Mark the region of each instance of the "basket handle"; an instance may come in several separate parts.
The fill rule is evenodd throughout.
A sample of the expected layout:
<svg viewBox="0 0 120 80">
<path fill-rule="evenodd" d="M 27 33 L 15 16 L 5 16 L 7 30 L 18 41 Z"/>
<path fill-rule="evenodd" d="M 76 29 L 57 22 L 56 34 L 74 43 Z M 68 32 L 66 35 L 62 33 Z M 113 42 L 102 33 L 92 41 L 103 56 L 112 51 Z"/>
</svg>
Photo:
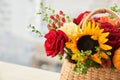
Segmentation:
<svg viewBox="0 0 120 80">
<path fill-rule="evenodd" d="M 92 11 L 94 12 L 89 13 L 87 17 L 83 20 L 81 22 L 79 25 L 79 27 L 80 25 L 83 30 L 85 24 L 93 15 L 101 13 L 108 13 L 112 15 L 112 16 L 116 18 L 120 21 L 120 19 L 118 15 L 114 12 L 111 10 L 105 8 L 101 8 L 99 9 Z"/>
</svg>

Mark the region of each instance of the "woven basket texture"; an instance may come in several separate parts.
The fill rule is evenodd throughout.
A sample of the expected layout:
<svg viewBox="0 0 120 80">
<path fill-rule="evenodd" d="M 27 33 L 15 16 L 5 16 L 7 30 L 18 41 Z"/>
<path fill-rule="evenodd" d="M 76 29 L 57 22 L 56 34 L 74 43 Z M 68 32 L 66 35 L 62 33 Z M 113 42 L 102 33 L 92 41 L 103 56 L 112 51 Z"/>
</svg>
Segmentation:
<svg viewBox="0 0 120 80">
<path fill-rule="evenodd" d="M 73 69 L 75 65 L 75 64 L 70 62 L 70 61 L 66 59 L 63 64 L 62 66 L 60 80 L 120 80 L 120 71 L 115 69 L 115 70 L 108 69 L 104 68 L 93 68 L 95 67 L 89 68 L 89 69 L 87 73 L 88 74 L 81 74 L 79 75 L 74 72 Z"/>
</svg>

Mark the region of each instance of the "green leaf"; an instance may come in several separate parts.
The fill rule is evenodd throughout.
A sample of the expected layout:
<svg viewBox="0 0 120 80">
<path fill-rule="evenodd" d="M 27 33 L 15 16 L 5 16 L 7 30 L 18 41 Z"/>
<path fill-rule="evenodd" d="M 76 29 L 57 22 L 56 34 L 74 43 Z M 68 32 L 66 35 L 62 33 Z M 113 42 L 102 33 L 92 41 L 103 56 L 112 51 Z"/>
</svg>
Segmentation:
<svg viewBox="0 0 120 80">
<path fill-rule="evenodd" d="M 30 24 L 26 27 L 31 28 L 31 24 Z"/>
<path fill-rule="evenodd" d="M 42 14 L 42 12 L 38 11 L 40 12 L 35 13 L 38 14 Z"/>
<path fill-rule="evenodd" d="M 48 15 L 46 12 L 45 16 L 47 17 Z"/>
<path fill-rule="evenodd" d="M 110 19 L 114 19 L 114 16 L 110 15 L 109 17 Z"/>
<path fill-rule="evenodd" d="M 106 52 L 107 55 L 111 55 L 112 53 L 109 51 Z"/>
<path fill-rule="evenodd" d="M 69 19 L 71 17 L 67 16 L 65 17 Z"/>
<path fill-rule="evenodd" d="M 47 7 L 45 7 L 45 9 L 50 9 Z"/>
<path fill-rule="evenodd" d="M 68 21 L 69 22 L 71 22 L 70 18 Z"/>
<path fill-rule="evenodd" d="M 40 8 L 43 8 L 44 4 L 43 6 L 43 2 L 40 2 Z"/>
<path fill-rule="evenodd" d="M 52 14 L 55 14 L 55 10 L 52 10 Z"/>
<path fill-rule="evenodd" d="M 100 47 L 97 46 L 95 47 L 97 52 L 100 51 Z"/>
<path fill-rule="evenodd" d="M 30 27 L 33 29 L 35 29 L 35 27 L 33 26 Z"/>
<path fill-rule="evenodd" d="M 35 32 L 35 30 L 32 30 L 32 32 Z"/>
<path fill-rule="evenodd" d="M 49 20 L 49 23 L 52 23 L 52 20 Z"/>
<path fill-rule="evenodd" d="M 62 60 L 62 56 L 63 57 L 61 53 L 58 54 L 59 60 Z"/>
<path fill-rule="evenodd" d="M 120 9 L 116 10 L 119 12 L 120 12 Z"/>
<path fill-rule="evenodd" d="M 43 36 L 40 31 L 35 28 L 35 26 L 32 26 L 30 23 L 28 27 L 29 28 L 30 28 L 32 32 L 37 33 L 40 37 L 44 37 Z"/>
<path fill-rule="evenodd" d="M 46 21 L 45 17 L 44 19 L 43 17 L 42 21 Z"/>
<path fill-rule="evenodd" d="M 92 50 L 88 50 L 84 52 L 86 53 L 85 54 L 89 56 L 92 55 Z"/>
</svg>

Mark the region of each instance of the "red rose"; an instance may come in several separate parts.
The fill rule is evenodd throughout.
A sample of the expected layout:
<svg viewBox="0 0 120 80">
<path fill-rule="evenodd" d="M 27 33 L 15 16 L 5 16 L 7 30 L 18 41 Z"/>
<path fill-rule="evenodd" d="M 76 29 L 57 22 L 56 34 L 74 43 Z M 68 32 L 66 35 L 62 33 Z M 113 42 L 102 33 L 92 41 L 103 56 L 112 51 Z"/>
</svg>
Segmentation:
<svg viewBox="0 0 120 80">
<path fill-rule="evenodd" d="M 79 24 L 82 20 L 84 15 L 88 13 L 90 13 L 90 11 L 86 11 L 83 13 L 79 14 L 79 16 L 78 17 L 73 19 L 73 21 L 76 25 L 80 25 Z"/>
<path fill-rule="evenodd" d="M 45 44 L 45 48 L 47 55 L 48 56 L 52 56 L 52 57 L 56 56 L 59 52 L 63 55 L 64 54 L 64 50 L 65 44 L 68 40 L 68 38 L 64 32 L 60 30 L 56 31 L 57 30 L 50 30 L 49 33 L 48 32 L 45 36 L 46 40 L 44 46 Z"/>
<path fill-rule="evenodd" d="M 104 30 L 104 32 L 110 32 L 109 36 L 108 37 L 109 40 L 108 40 L 107 44 L 111 46 L 112 46 L 112 48 L 111 52 L 113 52 L 120 47 L 120 29 L 119 29 L 115 27 L 111 24 L 107 22 L 103 23 L 101 23 L 100 28 L 103 28 Z"/>
<path fill-rule="evenodd" d="M 103 59 L 102 62 L 101 66 L 104 68 L 110 68 L 111 66 L 111 62 L 108 58 L 108 60 Z"/>
</svg>

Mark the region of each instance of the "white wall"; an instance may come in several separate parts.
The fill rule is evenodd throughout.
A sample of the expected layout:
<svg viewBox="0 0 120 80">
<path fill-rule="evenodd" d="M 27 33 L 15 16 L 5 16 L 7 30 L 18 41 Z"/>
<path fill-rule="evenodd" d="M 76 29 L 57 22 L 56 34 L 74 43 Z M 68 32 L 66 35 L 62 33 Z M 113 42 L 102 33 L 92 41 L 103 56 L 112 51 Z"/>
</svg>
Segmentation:
<svg viewBox="0 0 120 80">
<path fill-rule="evenodd" d="M 34 44 L 39 44 L 37 43 L 41 41 L 39 41 L 37 35 L 33 34 L 27 27 L 30 23 L 33 24 L 35 24 L 36 10 L 36 5 L 35 0 L 0 0 L 0 60 L 2 61 L 6 61 L 19 64 L 28 65 L 30 64 L 30 60 L 33 54 L 34 48 Z"/>
<path fill-rule="evenodd" d="M 92 10 L 103 7 L 107 7 L 111 4 L 113 0 L 46 0 L 47 3 L 48 1 L 49 6 L 52 7 L 52 8 L 58 10 L 56 11 L 61 10 L 62 10 L 66 13 L 74 17 L 75 16 L 81 12 L 88 10 Z"/>
</svg>

